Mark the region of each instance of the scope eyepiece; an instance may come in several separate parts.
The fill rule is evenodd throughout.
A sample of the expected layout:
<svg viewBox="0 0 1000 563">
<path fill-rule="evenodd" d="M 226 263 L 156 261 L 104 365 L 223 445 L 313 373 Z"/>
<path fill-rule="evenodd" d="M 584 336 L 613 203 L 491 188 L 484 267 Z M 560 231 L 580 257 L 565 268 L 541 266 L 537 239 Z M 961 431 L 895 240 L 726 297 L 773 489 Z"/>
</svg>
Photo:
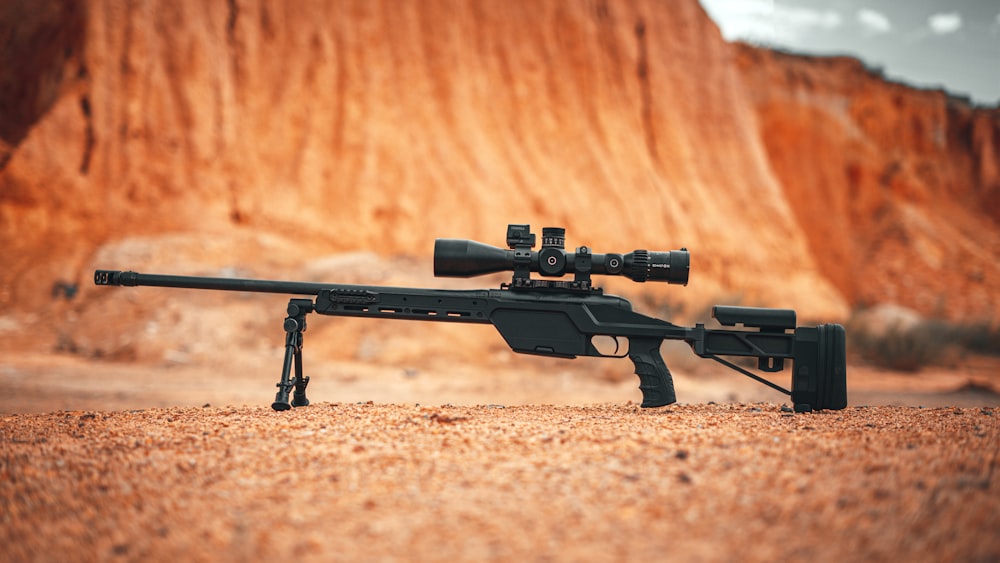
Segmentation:
<svg viewBox="0 0 1000 563">
<path fill-rule="evenodd" d="M 679 250 L 667 251 L 657 251 L 637 250 L 625 255 L 623 275 L 637 282 L 654 281 L 662 281 L 673 284 L 687 285 L 690 267 L 690 254 L 685 247 Z"/>
<path fill-rule="evenodd" d="M 690 255 L 687 249 L 664 251 L 637 250 L 623 255 L 615 253 L 602 254 L 592 253 L 585 247 L 578 248 L 575 253 L 565 251 L 565 228 L 543 228 L 541 249 L 537 251 L 531 250 L 536 240 L 528 225 L 509 225 L 507 236 L 509 250 L 470 240 L 460 239 L 436 239 L 434 254 L 434 275 L 440 277 L 470 277 L 505 271 L 515 271 L 517 263 L 531 271 L 549 277 L 560 277 L 567 274 L 576 274 L 578 279 L 589 279 L 590 274 L 621 275 L 638 282 L 655 281 L 687 285 L 690 268 Z"/>
</svg>

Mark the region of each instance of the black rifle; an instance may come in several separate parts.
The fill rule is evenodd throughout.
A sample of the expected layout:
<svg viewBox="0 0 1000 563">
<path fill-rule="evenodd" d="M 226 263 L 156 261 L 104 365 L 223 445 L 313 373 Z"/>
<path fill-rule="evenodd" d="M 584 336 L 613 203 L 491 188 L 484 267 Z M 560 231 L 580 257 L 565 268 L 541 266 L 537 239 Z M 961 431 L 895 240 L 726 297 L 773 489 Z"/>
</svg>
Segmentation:
<svg viewBox="0 0 1000 563">
<path fill-rule="evenodd" d="M 507 249 L 462 239 L 438 239 L 435 244 L 434 276 L 467 277 L 512 270 L 512 282 L 489 290 L 443 290 L 148 274 L 126 271 L 96 270 L 96 285 L 149 286 L 308 295 L 314 298 L 291 298 L 283 324 L 286 335 L 284 362 L 273 409 L 281 411 L 310 404 L 305 393 L 309 379 L 302 374 L 302 348 L 307 314 L 314 312 L 322 315 L 467 323 L 493 324 L 514 352 L 564 358 L 581 356 L 628 357 L 633 361 L 643 399 L 641 407 L 659 407 L 677 402 L 671 375 L 659 352 L 664 339 L 686 341 L 698 356 L 712 359 L 790 397 L 796 411 L 845 408 L 847 403 L 844 327 L 834 324 L 796 328 L 796 311 L 785 309 L 715 306 L 712 315 L 723 326 L 743 325 L 746 330 L 710 329 L 701 324 L 688 328 L 634 312 L 628 299 L 607 294 L 591 284 L 591 274 L 623 275 L 637 282 L 656 281 L 687 285 L 691 257 L 686 249 L 663 252 L 638 250 L 625 254 L 598 254 L 583 246 L 570 253 L 564 250 L 565 229 L 544 228 L 540 250 L 534 251 L 535 237 L 528 225 L 508 225 Z M 792 359 L 792 385 L 789 391 L 719 356 L 757 357 L 760 372 L 779 372 Z M 531 271 L 552 278 L 574 273 L 573 281 L 532 279 Z"/>
</svg>

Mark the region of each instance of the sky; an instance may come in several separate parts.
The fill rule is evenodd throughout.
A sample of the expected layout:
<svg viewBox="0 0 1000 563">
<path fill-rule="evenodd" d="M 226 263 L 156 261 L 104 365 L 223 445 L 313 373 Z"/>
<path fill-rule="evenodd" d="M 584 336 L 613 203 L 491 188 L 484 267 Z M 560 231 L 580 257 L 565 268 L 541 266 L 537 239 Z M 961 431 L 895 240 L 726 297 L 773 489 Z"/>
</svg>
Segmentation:
<svg viewBox="0 0 1000 563">
<path fill-rule="evenodd" d="M 802 53 L 819 55 L 844 54 L 856 56 L 872 68 L 880 68 L 887 78 L 921 87 L 942 88 L 953 94 L 969 97 L 977 105 L 1000 106 L 1000 0 L 699 0 L 728 40 L 740 40 Z"/>
</svg>

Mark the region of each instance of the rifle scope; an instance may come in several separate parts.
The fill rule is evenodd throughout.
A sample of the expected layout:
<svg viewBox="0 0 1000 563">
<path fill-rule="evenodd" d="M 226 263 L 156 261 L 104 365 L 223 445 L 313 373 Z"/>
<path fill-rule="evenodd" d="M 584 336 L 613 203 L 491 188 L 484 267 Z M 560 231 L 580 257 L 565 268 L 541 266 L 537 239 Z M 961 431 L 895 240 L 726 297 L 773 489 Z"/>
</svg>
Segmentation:
<svg viewBox="0 0 1000 563">
<path fill-rule="evenodd" d="M 635 250 L 625 254 L 609 253 L 605 254 L 593 253 L 586 246 L 577 248 L 575 254 L 564 250 L 565 228 L 543 228 L 541 249 L 532 251 L 536 236 L 530 232 L 528 225 L 509 225 L 507 239 L 509 250 L 467 239 L 436 239 L 434 253 L 434 275 L 438 277 L 470 277 L 505 271 L 525 270 L 551 277 L 560 277 L 569 273 L 583 274 L 622 275 L 636 282 L 655 281 L 686 285 L 689 277 L 690 255 L 686 248 L 669 251 Z"/>
</svg>

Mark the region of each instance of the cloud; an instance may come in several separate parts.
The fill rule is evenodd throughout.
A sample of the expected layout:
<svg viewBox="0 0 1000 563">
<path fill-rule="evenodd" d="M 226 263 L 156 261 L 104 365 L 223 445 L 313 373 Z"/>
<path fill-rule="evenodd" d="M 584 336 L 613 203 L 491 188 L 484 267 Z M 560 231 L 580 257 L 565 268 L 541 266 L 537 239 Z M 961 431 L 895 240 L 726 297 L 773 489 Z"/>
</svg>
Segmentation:
<svg viewBox="0 0 1000 563">
<path fill-rule="evenodd" d="M 809 29 L 833 29 L 839 27 L 842 22 L 841 16 L 836 12 L 831 10 L 821 11 L 802 8 L 784 8 L 779 14 L 781 19 L 789 25 L 798 29 L 803 32 Z"/>
<path fill-rule="evenodd" d="M 943 35 L 953 33 L 959 30 L 963 24 L 962 19 L 960 14 L 956 12 L 940 13 L 931 15 L 928 19 L 928 24 L 932 32 L 938 35 Z M 1000 19 L 1000 14 L 997 18 Z"/>
<path fill-rule="evenodd" d="M 843 23 L 840 14 L 833 10 L 820 10 L 782 5 L 772 0 L 700 0 L 704 8 L 719 27 L 726 40 L 754 40 L 780 44 L 794 41 L 818 30 L 828 30 L 838 28 Z"/>
<path fill-rule="evenodd" d="M 883 13 L 867 8 L 859 9 L 856 15 L 857 20 L 864 28 L 868 33 L 886 33 L 892 30 L 892 26 L 890 20 Z"/>
</svg>

